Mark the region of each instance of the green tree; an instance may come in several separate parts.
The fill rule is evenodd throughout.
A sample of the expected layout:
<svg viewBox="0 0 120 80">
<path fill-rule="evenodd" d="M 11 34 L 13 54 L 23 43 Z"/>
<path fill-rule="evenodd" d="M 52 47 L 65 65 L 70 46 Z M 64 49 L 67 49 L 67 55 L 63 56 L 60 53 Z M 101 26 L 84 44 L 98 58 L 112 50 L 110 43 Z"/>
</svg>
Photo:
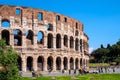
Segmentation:
<svg viewBox="0 0 120 80">
<path fill-rule="evenodd" d="M 19 80 L 20 79 L 18 71 L 17 62 L 18 55 L 17 54 L 13 49 L 12 47 L 7 47 L 4 40 L 0 40 L 0 64 L 2 67 L 2 69 L 0 69 L 0 80 Z"/>
</svg>

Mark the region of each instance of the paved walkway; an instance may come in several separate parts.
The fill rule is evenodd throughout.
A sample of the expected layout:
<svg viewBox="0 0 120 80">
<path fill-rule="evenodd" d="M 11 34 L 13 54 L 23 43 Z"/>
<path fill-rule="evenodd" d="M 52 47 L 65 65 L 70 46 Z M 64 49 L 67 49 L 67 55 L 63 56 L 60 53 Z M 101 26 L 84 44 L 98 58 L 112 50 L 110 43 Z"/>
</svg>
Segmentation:
<svg viewBox="0 0 120 80">
<path fill-rule="evenodd" d="M 67 75 L 74 76 L 72 75 L 79 75 L 79 73 L 80 72 L 76 71 L 76 74 L 75 74 L 73 70 L 72 69 L 70 74 L 69 75 L 69 71 L 65 71 L 63 74 L 61 71 L 51 72 L 41 72 L 43 76 L 63 76 Z M 115 72 L 113 72 L 113 68 L 108 68 L 107 71 L 107 73 L 103 67 L 103 73 L 99 73 L 102 74 L 109 73 L 107 74 L 115 73 L 119 73 L 120 75 L 120 67 L 116 68 L 118 67 L 114 68 Z M 22 76 L 25 77 L 32 77 L 32 72 L 22 72 Z M 96 69 L 95 71 L 97 71 Z"/>
</svg>

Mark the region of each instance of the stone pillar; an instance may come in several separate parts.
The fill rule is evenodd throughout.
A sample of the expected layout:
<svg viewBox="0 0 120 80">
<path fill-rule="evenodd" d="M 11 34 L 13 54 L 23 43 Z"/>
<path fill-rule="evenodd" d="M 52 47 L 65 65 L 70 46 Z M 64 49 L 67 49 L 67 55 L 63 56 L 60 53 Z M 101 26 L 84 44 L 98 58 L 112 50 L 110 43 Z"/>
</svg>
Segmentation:
<svg viewBox="0 0 120 80">
<path fill-rule="evenodd" d="M 44 47 L 48 48 L 47 47 L 47 35 L 45 35 L 44 38 Z"/>
<path fill-rule="evenodd" d="M 47 68 L 47 58 L 44 58 L 43 69 L 43 71 L 48 71 Z"/>
<path fill-rule="evenodd" d="M 63 40 L 63 36 L 61 34 L 61 49 L 64 49 Z"/>
<path fill-rule="evenodd" d="M 22 71 L 26 72 L 26 65 L 27 63 L 26 58 L 24 53 L 21 57 L 22 59 Z"/>
<path fill-rule="evenodd" d="M 0 15 L 0 28 L 3 26 L 1 25 L 2 23 L 1 24 L 2 20 L 2 17 Z"/>
<path fill-rule="evenodd" d="M 10 30 L 10 41 L 9 39 L 10 43 L 9 41 L 10 45 L 12 45 L 14 48 L 14 31 L 12 30 Z"/>
<path fill-rule="evenodd" d="M 74 70 L 76 66 L 75 65 L 75 58 L 73 61 L 73 68 L 74 66 L 73 70 Z"/>
<path fill-rule="evenodd" d="M 56 49 L 56 37 L 54 35 L 53 40 L 53 48 Z"/>
<path fill-rule="evenodd" d="M 53 62 L 53 71 L 56 71 L 56 57 L 54 57 Z"/>
<path fill-rule="evenodd" d="M 56 23 L 56 22 L 53 22 L 53 31 L 56 32 L 56 26 L 57 28 Z"/>
<path fill-rule="evenodd" d="M 63 62 L 63 58 L 61 58 L 61 70 L 65 69 L 64 68 Z"/>
<path fill-rule="evenodd" d="M 70 49 L 70 38 L 68 36 L 68 49 Z"/>
<path fill-rule="evenodd" d="M 68 71 L 70 68 L 70 59 L 68 57 L 68 65 L 67 63 L 68 67 Z"/>
<path fill-rule="evenodd" d="M 15 24 L 14 17 L 10 16 L 10 26 L 11 28 L 14 27 L 14 22 Z"/>
<path fill-rule="evenodd" d="M 27 25 L 27 18 L 23 17 L 22 18 L 22 26 L 24 29 Z"/>
<path fill-rule="evenodd" d="M 34 37 L 33 35 L 34 39 L 34 47 L 37 47 L 37 31 L 34 31 Z"/>
<path fill-rule="evenodd" d="M 34 55 L 33 62 L 32 66 L 33 64 L 33 70 L 35 71 L 39 70 L 37 68 L 37 55 Z"/>
<path fill-rule="evenodd" d="M 25 49 L 26 47 L 26 33 L 25 32 L 27 31 L 23 30 L 22 41 L 22 45 Z"/>
</svg>

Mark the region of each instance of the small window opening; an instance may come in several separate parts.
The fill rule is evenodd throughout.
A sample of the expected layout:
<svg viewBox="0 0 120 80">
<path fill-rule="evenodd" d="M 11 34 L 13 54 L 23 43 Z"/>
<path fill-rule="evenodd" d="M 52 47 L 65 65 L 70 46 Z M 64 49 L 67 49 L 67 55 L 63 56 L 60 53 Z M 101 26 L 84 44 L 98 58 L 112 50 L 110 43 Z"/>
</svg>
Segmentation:
<svg viewBox="0 0 120 80">
<path fill-rule="evenodd" d="M 43 20 L 43 13 L 39 12 L 38 15 L 38 20 Z"/>
<path fill-rule="evenodd" d="M 56 21 L 59 21 L 60 20 L 60 16 L 58 14 L 56 17 Z"/>
<path fill-rule="evenodd" d="M 67 18 L 64 18 L 64 22 L 67 22 Z"/>
<path fill-rule="evenodd" d="M 76 29 L 78 29 L 78 23 L 76 23 Z"/>
<path fill-rule="evenodd" d="M 21 12 L 20 8 L 17 8 L 16 10 L 16 14 L 19 15 L 21 14 Z"/>
<path fill-rule="evenodd" d="M 8 20 L 4 20 L 3 22 L 2 20 L 2 27 L 9 28 L 10 26 L 10 22 Z"/>
</svg>

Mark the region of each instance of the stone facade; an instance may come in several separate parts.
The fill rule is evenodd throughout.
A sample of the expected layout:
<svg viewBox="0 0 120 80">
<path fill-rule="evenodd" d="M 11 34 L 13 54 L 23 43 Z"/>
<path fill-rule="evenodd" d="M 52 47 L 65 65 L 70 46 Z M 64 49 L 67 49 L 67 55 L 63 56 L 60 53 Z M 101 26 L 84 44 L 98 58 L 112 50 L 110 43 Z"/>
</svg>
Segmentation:
<svg viewBox="0 0 120 80">
<path fill-rule="evenodd" d="M 83 28 L 83 24 L 78 21 L 66 16 L 62 15 L 58 13 L 51 12 L 43 10 L 30 8 L 25 7 L 13 6 L 0 5 L 0 39 L 5 39 L 8 46 L 10 45 L 18 52 L 19 56 L 18 63 L 20 71 L 21 70 L 26 72 L 27 71 L 31 71 L 33 68 L 35 71 L 39 70 L 43 71 L 47 71 L 51 69 L 54 71 L 60 70 L 79 69 L 80 65 L 81 66 L 87 69 L 89 61 L 88 48 L 88 36 L 84 33 Z"/>
</svg>

